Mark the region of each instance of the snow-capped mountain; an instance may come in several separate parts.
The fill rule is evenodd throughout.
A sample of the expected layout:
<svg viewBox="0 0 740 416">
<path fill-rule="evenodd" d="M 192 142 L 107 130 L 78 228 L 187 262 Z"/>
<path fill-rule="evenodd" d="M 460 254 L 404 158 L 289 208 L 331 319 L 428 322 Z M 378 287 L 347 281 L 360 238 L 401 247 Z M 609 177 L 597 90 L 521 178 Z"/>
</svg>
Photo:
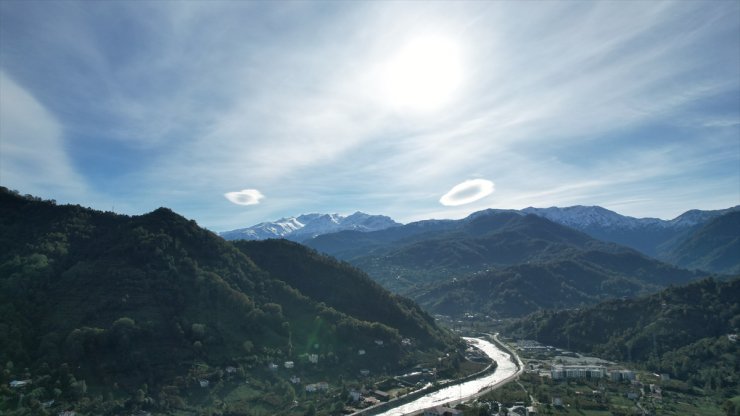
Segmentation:
<svg viewBox="0 0 740 416">
<path fill-rule="evenodd" d="M 537 215 L 548 219 L 554 222 L 582 230 L 591 227 L 600 227 L 634 229 L 649 226 L 667 226 L 669 222 L 655 218 L 636 218 L 622 215 L 599 206 L 580 206 L 575 206 L 560 208 L 559 207 L 539 208 L 529 207 L 522 210 L 523 213 Z"/>
<path fill-rule="evenodd" d="M 271 238 L 284 238 L 296 241 L 302 241 L 319 235 L 346 230 L 353 230 L 366 232 L 380 230 L 401 225 L 387 216 L 366 214 L 361 212 L 356 212 L 348 216 L 337 214 L 323 214 L 315 213 L 302 215 L 295 217 L 282 218 L 273 222 L 264 222 L 250 227 L 219 233 L 225 240 L 236 240 L 240 239 L 251 240 L 259 240 Z"/>
<path fill-rule="evenodd" d="M 638 229 L 648 227 L 654 227 L 678 229 L 688 228 L 703 224 L 712 219 L 732 211 L 740 210 L 740 206 L 719 210 L 704 211 L 698 210 L 690 210 L 671 220 L 663 220 L 656 218 L 636 218 L 622 215 L 599 206 L 584 206 L 539 208 L 529 207 L 521 211 L 527 214 L 534 214 L 558 223 L 582 230 L 593 227 L 604 228 Z"/>
<path fill-rule="evenodd" d="M 544 208 L 525 208 L 520 212 L 541 216 L 557 223 L 577 229 L 599 239 L 613 242 L 631 247 L 649 255 L 660 258 L 662 253 L 668 250 L 677 240 L 713 219 L 732 211 L 740 210 L 740 205 L 728 209 L 707 211 L 691 210 L 671 220 L 665 220 L 654 218 L 636 218 L 622 215 L 598 206 L 572 206 L 561 208 L 556 207 Z"/>
</svg>

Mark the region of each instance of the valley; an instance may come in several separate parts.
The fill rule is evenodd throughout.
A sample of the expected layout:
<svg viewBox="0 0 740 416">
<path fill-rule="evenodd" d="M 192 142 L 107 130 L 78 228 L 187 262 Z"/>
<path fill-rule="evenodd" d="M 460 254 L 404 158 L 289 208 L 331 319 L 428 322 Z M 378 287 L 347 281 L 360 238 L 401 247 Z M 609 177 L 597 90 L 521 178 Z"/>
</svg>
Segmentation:
<svg viewBox="0 0 740 416">
<path fill-rule="evenodd" d="M 669 373 L 683 386 L 703 386 L 703 397 L 720 407 L 722 397 L 737 397 L 737 345 L 729 340 L 738 332 L 738 278 L 682 269 L 535 215 L 488 210 L 457 221 L 429 221 L 373 231 L 343 231 L 315 236 L 305 244 L 334 251 L 348 263 L 286 239 L 226 241 L 165 208 L 133 218 L 2 191 L 2 316 L 0 320 L 3 410 L 12 415 L 73 410 L 82 414 L 116 415 L 123 411 L 176 415 L 207 411 L 225 415 L 310 414 L 409 414 L 443 404 L 469 412 L 503 393 L 488 392 L 502 386 L 525 368 L 487 341 L 468 338 L 495 360 L 488 370 L 459 336 L 501 331 L 511 341 L 534 340 L 630 365 L 631 371 Z M 515 388 L 509 383 L 501 392 L 531 388 L 535 376 L 521 374 Z M 730 224 L 721 230 L 733 229 L 734 212 L 719 217 Z M 536 363 L 530 353 L 525 364 Z M 544 406 L 531 398 L 530 406 Z"/>
</svg>

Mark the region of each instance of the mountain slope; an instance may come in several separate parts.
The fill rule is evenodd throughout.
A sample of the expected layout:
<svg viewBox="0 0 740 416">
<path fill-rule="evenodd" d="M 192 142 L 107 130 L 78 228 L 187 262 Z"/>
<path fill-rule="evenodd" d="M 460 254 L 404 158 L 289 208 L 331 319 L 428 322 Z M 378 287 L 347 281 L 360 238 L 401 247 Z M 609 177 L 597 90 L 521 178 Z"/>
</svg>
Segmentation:
<svg viewBox="0 0 740 416">
<path fill-rule="evenodd" d="M 711 220 L 703 226 L 680 241 L 664 255 L 666 260 L 685 268 L 698 269 L 721 273 L 734 274 L 740 273 L 740 210 L 724 214 Z"/>
<path fill-rule="evenodd" d="M 361 212 L 356 212 L 348 216 L 344 216 L 337 214 L 306 214 L 295 217 L 283 218 L 273 222 L 265 222 L 246 228 L 223 232 L 219 234 L 226 240 L 260 240 L 272 238 L 284 238 L 296 241 L 300 241 L 320 235 L 347 230 L 353 230 L 361 232 L 376 231 L 400 225 L 387 216 L 366 214 Z"/>
<path fill-rule="evenodd" d="M 237 367 L 248 380 L 275 380 L 275 387 L 289 385 L 287 372 L 278 378 L 267 369 L 269 363 L 291 361 L 308 381 L 339 377 L 356 378 L 361 367 L 380 375 L 409 364 L 424 354 L 435 358 L 440 351 L 452 351 L 457 341 L 409 301 L 387 293 L 359 273 L 302 248 L 279 242 L 251 243 L 249 248 L 266 268 L 258 266 L 242 250 L 165 208 L 141 216 L 129 217 L 24 198 L 0 188 L 0 362 L 9 363 L 2 380 L 29 378 L 39 387 L 38 401 L 54 398 L 55 382 L 60 391 L 56 402 L 78 406 L 84 395 L 81 379 L 97 392 L 109 392 L 135 408 L 163 409 L 170 406 L 195 409 L 181 397 L 191 397 L 191 386 L 204 378 L 222 382 L 224 366 Z M 362 316 L 354 316 L 354 310 L 311 291 L 269 267 L 274 257 L 291 262 L 290 267 L 301 270 L 301 278 L 324 282 L 324 292 L 350 297 L 354 286 L 365 287 Z M 86 414 L 119 414 L 113 402 L 104 400 Z M 145 383 L 154 399 L 142 402 L 127 395 Z M 271 412 L 282 413 L 293 403 L 279 396 L 267 405 Z M 270 385 L 254 384 L 252 388 L 271 396 Z M 401 344 L 405 336 L 417 340 L 412 348 Z M 308 354 L 316 354 L 320 361 L 315 367 L 308 362 Z M 383 348 L 375 348 L 374 340 L 384 340 Z M 367 354 L 358 357 L 357 349 L 367 349 Z"/>
<path fill-rule="evenodd" d="M 670 283 L 689 281 L 699 276 L 633 253 L 610 254 L 597 251 L 573 252 L 556 260 L 539 263 L 530 263 L 477 273 L 469 277 L 418 286 L 407 294 L 431 312 L 456 316 L 469 312 L 481 313 L 499 317 L 519 317 L 541 309 L 563 309 L 583 306 L 614 298 L 633 297 L 657 291 Z"/>
<path fill-rule="evenodd" d="M 578 351 L 593 353 L 603 358 L 641 363 L 651 370 L 668 373 L 683 380 L 693 381 L 696 385 L 737 391 L 740 368 L 740 346 L 728 338 L 726 334 L 736 334 L 740 329 L 740 277 L 726 282 L 706 279 L 678 287 L 673 287 L 652 295 L 636 299 L 607 301 L 598 305 L 575 311 L 544 311 L 536 313 L 511 325 L 506 331 L 516 336 Z"/>
<path fill-rule="evenodd" d="M 433 319 L 411 301 L 388 292 L 362 272 L 346 264 L 309 250 L 304 246 L 284 240 L 267 240 L 262 242 L 248 241 L 239 241 L 234 244 L 261 268 L 313 299 L 343 313 L 365 320 L 373 320 L 398 329 L 401 333 L 424 342 L 439 342 L 429 336 L 435 334 Z M 379 299 L 385 299 L 386 306 L 378 307 Z"/>
</svg>

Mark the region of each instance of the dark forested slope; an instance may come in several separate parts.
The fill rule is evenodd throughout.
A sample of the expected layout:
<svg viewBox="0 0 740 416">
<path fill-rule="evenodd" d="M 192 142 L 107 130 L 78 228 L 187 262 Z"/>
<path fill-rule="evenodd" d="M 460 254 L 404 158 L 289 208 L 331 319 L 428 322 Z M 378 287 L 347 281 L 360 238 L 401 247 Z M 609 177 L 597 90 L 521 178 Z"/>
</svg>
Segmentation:
<svg viewBox="0 0 740 416">
<path fill-rule="evenodd" d="M 126 391 L 146 383 L 152 391 L 175 382 L 185 386 L 193 379 L 193 362 L 201 362 L 208 368 L 237 367 L 248 375 L 265 372 L 269 363 L 287 361 L 307 363 L 308 353 L 320 356 L 323 374 L 355 376 L 361 367 L 384 373 L 408 363 L 421 352 L 445 351 L 457 345 L 455 339 L 437 326 L 413 304 L 375 286 L 363 275 L 305 249 L 278 242 L 250 243 L 243 251 L 164 207 L 143 216 L 127 217 L 74 206 L 62 206 L 0 189 L 0 363 L 7 363 L 1 382 L 30 375 L 52 383 L 38 399 L 53 399 L 53 380 L 63 370 L 99 389 L 116 385 Z M 361 312 L 331 298 L 330 294 L 350 293 L 353 287 L 366 287 Z M 273 268 L 272 253 L 283 262 L 290 259 L 289 268 Z M 182 390 L 164 389 L 157 406 L 166 406 L 168 394 Z M 82 394 L 62 391 L 57 399 L 73 400 Z M 375 339 L 384 341 L 382 351 L 374 352 Z M 413 347 L 402 346 L 402 338 L 412 338 Z M 265 269 L 249 258 L 250 250 Z M 367 348 L 367 354 L 358 357 L 359 348 Z"/>
</svg>

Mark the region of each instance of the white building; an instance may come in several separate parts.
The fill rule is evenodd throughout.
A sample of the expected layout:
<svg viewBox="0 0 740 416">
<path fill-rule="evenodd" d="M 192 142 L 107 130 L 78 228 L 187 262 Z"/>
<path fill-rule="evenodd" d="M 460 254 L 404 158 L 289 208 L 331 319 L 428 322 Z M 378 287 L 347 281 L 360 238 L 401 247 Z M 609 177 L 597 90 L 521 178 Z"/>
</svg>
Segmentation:
<svg viewBox="0 0 740 416">
<path fill-rule="evenodd" d="M 309 362 L 314 363 L 314 364 L 318 363 L 319 358 L 318 354 L 309 354 L 308 357 Z"/>
<path fill-rule="evenodd" d="M 604 378 L 607 374 L 605 367 L 601 366 L 580 366 L 574 365 L 572 366 L 555 366 L 551 371 L 551 376 L 553 380 L 570 378 L 581 379 L 591 379 Z"/>
<path fill-rule="evenodd" d="M 288 361 L 284 362 L 284 366 L 287 370 L 288 369 L 294 368 L 294 362 L 292 361 Z"/>
</svg>

